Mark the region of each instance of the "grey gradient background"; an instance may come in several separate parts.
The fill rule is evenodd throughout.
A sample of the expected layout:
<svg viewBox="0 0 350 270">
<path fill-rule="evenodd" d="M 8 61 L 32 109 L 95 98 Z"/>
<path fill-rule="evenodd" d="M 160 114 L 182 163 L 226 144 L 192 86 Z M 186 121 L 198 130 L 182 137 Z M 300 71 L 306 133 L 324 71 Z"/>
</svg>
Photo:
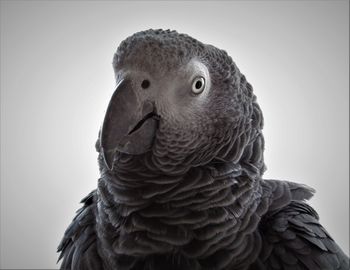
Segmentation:
<svg viewBox="0 0 350 270">
<path fill-rule="evenodd" d="M 287 1 L 165 2 L 23 1 L 1 1 L 1 249 L 1 268 L 57 268 L 55 251 L 65 229 L 73 217 L 80 199 L 95 188 L 99 176 L 94 145 L 103 116 L 114 86 L 111 62 L 113 53 L 120 42 L 134 32 L 150 28 L 170 28 L 189 34 L 202 41 L 227 50 L 253 86 L 265 116 L 266 163 L 268 168 L 264 178 L 284 179 L 304 183 L 316 188 L 317 192 L 311 203 L 319 213 L 323 224 L 348 255 L 349 253 L 349 170 L 348 164 L 349 100 L 349 26 L 348 1 Z"/>
</svg>

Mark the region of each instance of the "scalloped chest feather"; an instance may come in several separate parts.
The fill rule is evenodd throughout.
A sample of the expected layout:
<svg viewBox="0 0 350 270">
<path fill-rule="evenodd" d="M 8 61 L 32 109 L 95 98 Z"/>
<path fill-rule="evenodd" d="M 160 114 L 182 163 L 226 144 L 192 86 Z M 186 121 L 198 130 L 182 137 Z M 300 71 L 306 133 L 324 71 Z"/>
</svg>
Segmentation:
<svg viewBox="0 0 350 270">
<path fill-rule="evenodd" d="M 263 198 L 263 189 L 259 181 L 252 180 L 248 176 L 245 169 L 233 164 L 213 168 L 193 168 L 184 175 L 171 177 L 153 174 L 148 170 L 139 169 L 130 174 L 130 167 L 119 168 L 114 175 L 105 172 L 99 181 L 98 190 L 99 199 L 97 203 L 98 218 L 97 222 L 102 256 L 114 257 L 113 264 L 108 267 L 112 269 L 129 269 L 144 257 L 154 254 L 170 254 L 172 260 L 181 260 L 182 256 L 186 257 L 187 262 L 192 270 L 204 265 L 209 269 L 225 269 L 228 264 L 243 265 L 246 260 L 255 260 L 250 256 L 258 256 L 256 250 L 261 244 L 261 239 L 256 230 L 261 217 L 267 210 L 270 198 Z"/>
</svg>

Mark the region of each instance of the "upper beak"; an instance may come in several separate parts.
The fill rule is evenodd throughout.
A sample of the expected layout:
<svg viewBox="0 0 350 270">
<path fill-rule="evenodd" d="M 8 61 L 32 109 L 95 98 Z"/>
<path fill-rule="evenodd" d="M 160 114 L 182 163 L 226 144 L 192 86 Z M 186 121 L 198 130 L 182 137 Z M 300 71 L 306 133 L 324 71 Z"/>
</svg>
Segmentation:
<svg viewBox="0 0 350 270">
<path fill-rule="evenodd" d="M 156 115 L 154 105 L 149 101 L 142 101 L 133 88 L 130 79 L 124 79 L 119 82 L 116 88 L 109 103 L 101 130 L 100 141 L 101 150 L 106 166 L 111 170 L 113 169 L 114 157 L 117 151 L 134 155 L 144 153 L 150 150 L 152 145 L 153 141 L 158 125 L 158 121 L 159 117 Z"/>
</svg>

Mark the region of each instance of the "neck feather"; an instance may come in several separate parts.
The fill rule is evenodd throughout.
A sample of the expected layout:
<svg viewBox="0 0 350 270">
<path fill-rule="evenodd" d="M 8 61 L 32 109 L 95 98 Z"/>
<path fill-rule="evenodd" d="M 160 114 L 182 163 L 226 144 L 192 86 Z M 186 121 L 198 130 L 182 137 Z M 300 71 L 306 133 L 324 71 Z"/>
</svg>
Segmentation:
<svg viewBox="0 0 350 270">
<path fill-rule="evenodd" d="M 180 253 L 188 257 L 203 260 L 217 254 L 218 250 L 225 250 L 229 253 L 238 248 L 243 255 L 244 249 L 238 246 L 244 241 L 252 240 L 247 235 L 255 230 L 259 221 L 258 214 L 255 210 L 260 203 L 261 191 L 260 182 L 249 166 L 223 162 L 213 163 L 205 167 L 194 167 L 179 175 L 164 175 L 159 172 L 150 170 L 147 164 L 147 158 L 137 159 L 122 154 L 118 160 L 118 165 L 112 173 L 101 167 L 101 177 L 99 181 L 98 190 L 99 197 L 98 208 L 100 219 L 98 223 L 103 228 L 102 245 L 111 246 L 115 256 L 119 254 L 135 257 L 142 257 L 153 254 L 174 253 Z M 240 235 L 241 230 L 246 233 Z"/>
</svg>

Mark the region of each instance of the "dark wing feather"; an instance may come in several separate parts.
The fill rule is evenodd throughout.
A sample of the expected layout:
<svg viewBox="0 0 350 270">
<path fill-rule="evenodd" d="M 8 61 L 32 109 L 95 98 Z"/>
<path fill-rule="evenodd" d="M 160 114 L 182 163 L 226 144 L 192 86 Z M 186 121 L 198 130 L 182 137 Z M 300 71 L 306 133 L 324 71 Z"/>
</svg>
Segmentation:
<svg viewBox="0 0 350 270">
<path fill-rule="evenodd" d="M 97 252 L 95 225 L 94 202 L 95 191 L 93 191 L 81 201 L 85 205 L 80 209 L 70 225 L 67 229 L 61 242 L 58 248 L 60 255 L 58 261 L 62 259 L 61 269 L 87 270 L 103 269 L 102 262 Z"/>
<path fill-rule="evenodd" d="M 289 205 L 279 210 L 272 213 L 268 213 L 262 222 L 259 228 L 263 238 L 263 246 L 257 262 L 253 265 L 251 269 L 289 269 L 312 270 L 324 269 L 331 270 L 342 270 L 349 269 L 349 259 L 320 224 L 318 220 L 318 216 L 314 209 L 305 203 L 298 201 L 292 201 Z"/>
</svg>

